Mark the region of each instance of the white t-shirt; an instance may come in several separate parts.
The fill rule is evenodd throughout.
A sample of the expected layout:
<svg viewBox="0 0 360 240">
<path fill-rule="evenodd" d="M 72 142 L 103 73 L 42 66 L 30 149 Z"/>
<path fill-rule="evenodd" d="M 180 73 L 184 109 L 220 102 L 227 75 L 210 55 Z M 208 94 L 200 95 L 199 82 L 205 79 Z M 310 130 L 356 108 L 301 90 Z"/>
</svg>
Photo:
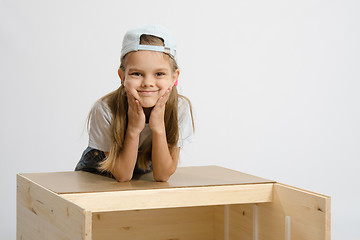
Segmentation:
<svg viewBox="0 0 360 240">
<path fill-rule="evenodd" d="M 99 99 L 94 105 L 91 111 L 90 119 L 89 136 L 89 147 L 100 150 L 104 152 L 110 152 L 111 136 L 111 126 L 113 119 L 112 113 L 106 102 Z M 192 122 L 189 105 L 185 99 L 178 97 L 178 112 L 179 134 L 179 139 L 177 145 L 178 147 L 182 147 L 193 140 L 193 131 Z M 146 123 L 144 128 L 140 135 L 139 142 L 139 150 L 141 150 L 151 142 L 152 133 L 148 123 Z"/>
</svg>

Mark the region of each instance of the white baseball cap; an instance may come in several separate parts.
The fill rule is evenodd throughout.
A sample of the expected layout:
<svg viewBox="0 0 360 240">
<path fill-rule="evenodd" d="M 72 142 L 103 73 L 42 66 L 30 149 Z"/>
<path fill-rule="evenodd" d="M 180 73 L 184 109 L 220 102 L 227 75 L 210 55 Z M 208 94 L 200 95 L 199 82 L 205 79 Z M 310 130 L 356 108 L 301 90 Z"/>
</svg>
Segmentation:
<svg viewBox="0 0 360 240">
<path fill-rule="evenodd" d="M 152 24 L 133 29 L 128 31 L 125 35 L 123 41 L 120 60 L 128 53 L 133 51 L 144 50 L 148 50 L 162 52 L 170 54 L 171 57 L 176 60 L 176 40 L 173 34 L 167 29 L 160 25 L 156 25 Z M 143 35 L 151 35 L 162 39 L 164 43 L 164 46 L 144 45 L 140 45 L 140 37 Z"/>
</svg>

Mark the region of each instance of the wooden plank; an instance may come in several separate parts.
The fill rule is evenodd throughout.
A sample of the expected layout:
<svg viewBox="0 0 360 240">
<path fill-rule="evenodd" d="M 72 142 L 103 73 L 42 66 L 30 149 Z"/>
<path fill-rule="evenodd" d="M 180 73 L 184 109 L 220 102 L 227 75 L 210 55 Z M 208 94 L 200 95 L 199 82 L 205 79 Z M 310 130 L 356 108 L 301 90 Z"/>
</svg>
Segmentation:
<svg viewBox="0 0 360 240">
<path fill-rule="evenodd" d="M 270 202 L 272 199 L 272 193 L 273 183 L 265 184 L 231 185 L 208 187 L 175 188 L 126 191 L 102 192 L 71 194 L 61 194 L 62 197 L 92 212 L 109 211 L 114 211 L 163 208 L 186 207 L 232 204 L 247 203 L 253 203 Z"/>
<path fill-rule="evenodd" d="M 235 205 L 230 205 L 230 210 L 229 208 L 230 216 L 230 233 L 229 240 L 234 240 L 238 239 L 245 240 L 253 240 L 253 205 L 255 204 L 237 204 Z"/>
<path fill-rule="evenodd" d="M 131 181 L 127 182 L 118 182 L 114 179 L 86 172 L 80 171 L 44 173 L 27 173 L 22 175 L 34 182 L 56 193 L 75 193 L 98 192 L 133 190 L 158 189 L 186 187 L 211 186 L 228 185 L 253 184 L 262 183 L 275 183 L 273 181 L 247 174 L 217 166 L 203 166 L 199 167 L 179 167 L 173 176 L 166 182 L 157 182 L 153 180 L 152 172 L 139 176 Z"/>
<path fill-rule="evenodd" d="M 227 205 L 220 205 L 218 206 L 214 206 L 214 239 L 217 240 L 228 240 L 224 237 L 225 231 L 225 209 Z"/>
<path fill-rule="evenodd" d="M 215 240 L 237 240 L 239 239 L 244 240 L 253 240 L 253 208 L 254 204 L 231 204 L 233 205 L 218 206 L 215 212 Z M 227 226 L 228 230 L 224 230 Z M 228 217 L 228 220 L 225 219 Z M 228 211 L 228 213 L 225 212 Z M 225 225 L 228 224 L 228 226 Z"/>
<path fill-rule="evenodd" d="M 119 212 L 103 212 L 93 213 L 93 238 L 97 239 L 116 240 L 120 239 L 143 240 L 157 240 L 161 239 L 166 240 L 178 240 L 182 239 L 191 240 L 214 240 L 214 211 L 215 207 L 211 206 L 209 207 L 175 208 L 148 210 L 123 211 Z"/>
<path fill-rule="evenodd" d="M 46 240 L 50 239 L 55 240 L 91 240 L 91 228 L 89 220 L 90 214 L 83 209 L 58 195 L 32 182 L 28 179 L 20 175 L 17 175 L 17 240 Z"/>
<path fill-rule="evenodd" d="M 259 230 L 259 240 L 284 240 L 286 231 L 285 217 L 290 216 L 290 227 L 289 231 L 291 240 L 330 240 L 330 197 L 278 183 L 274 185 L 273 203 L 257 204 L 258 208 Z"/>
</svg>

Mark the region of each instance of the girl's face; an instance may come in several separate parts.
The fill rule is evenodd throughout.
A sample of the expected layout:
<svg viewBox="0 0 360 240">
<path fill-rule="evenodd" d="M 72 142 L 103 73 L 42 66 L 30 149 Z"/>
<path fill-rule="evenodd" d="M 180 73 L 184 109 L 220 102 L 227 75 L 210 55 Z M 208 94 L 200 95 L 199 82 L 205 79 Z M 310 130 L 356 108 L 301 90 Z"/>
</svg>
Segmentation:
<svg viewBox="0 0 360 240">
<path fill-rule="evenodd" d="M 125 72 L 119 69 L 119 75 L 126 90 L 129 92 L 140 102 L 141 106 L 146 108 L 154 106 L 160 97 L 164 95 L 167 89 L 175 83 L 179 75 L 179 70 L 173 71 L 172 65 L 168 56 L 161 52 L 143 50 L 141 51 L 131 52 L 126 57 L 126 61 Z"/>
</svg>

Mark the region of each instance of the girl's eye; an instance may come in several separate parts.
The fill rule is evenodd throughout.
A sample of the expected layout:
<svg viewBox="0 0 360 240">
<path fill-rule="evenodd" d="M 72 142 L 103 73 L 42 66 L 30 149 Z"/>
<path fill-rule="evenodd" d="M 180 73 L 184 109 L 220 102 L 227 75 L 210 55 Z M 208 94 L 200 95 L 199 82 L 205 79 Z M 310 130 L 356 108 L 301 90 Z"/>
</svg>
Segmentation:
<svg viewBox="0 0 360 240">
<path fill-rule="evenodd" d="M 158 77 L 163 76 L 166 74 L 162 72 L 160 72 L 156 73 L 157 78 Z"/>
<path fill-rule="evenodd" d="M 129 75 L 136 76 L 141 76 L 141 73 L 137 72 L 134 72 Z"/>
</svg>

